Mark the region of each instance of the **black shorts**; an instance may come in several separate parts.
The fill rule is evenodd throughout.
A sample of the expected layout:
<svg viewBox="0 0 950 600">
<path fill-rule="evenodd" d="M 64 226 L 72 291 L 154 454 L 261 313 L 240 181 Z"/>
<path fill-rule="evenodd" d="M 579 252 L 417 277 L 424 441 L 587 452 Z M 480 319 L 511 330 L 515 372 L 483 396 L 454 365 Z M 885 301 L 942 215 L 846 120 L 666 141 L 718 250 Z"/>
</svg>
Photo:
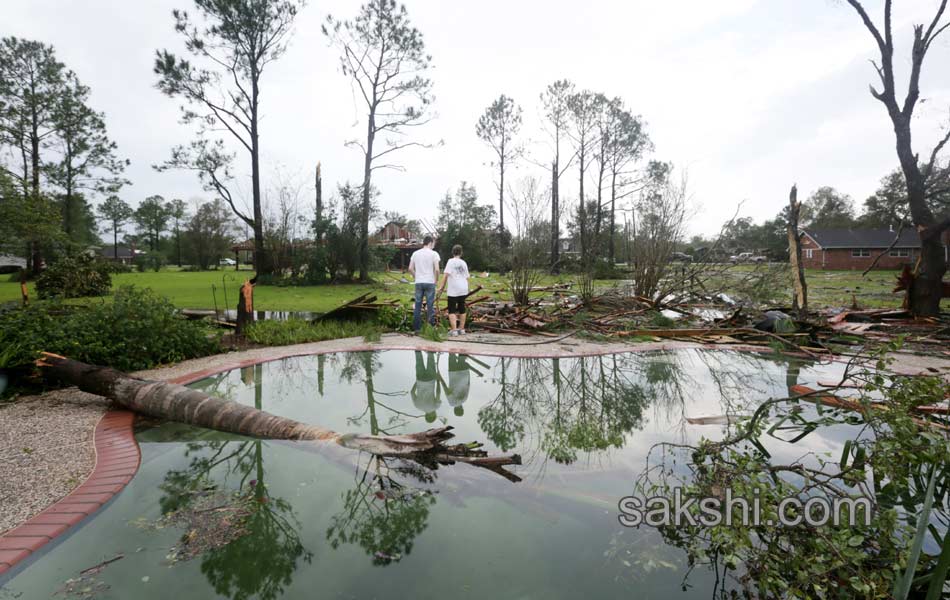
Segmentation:
<svg viewBox="0 0 950 600">
<path fill-rule="evenodd" d="M 465 314 L 465 302 L 466 296 L 448 296 L 448 314 Z"/>
</svg>

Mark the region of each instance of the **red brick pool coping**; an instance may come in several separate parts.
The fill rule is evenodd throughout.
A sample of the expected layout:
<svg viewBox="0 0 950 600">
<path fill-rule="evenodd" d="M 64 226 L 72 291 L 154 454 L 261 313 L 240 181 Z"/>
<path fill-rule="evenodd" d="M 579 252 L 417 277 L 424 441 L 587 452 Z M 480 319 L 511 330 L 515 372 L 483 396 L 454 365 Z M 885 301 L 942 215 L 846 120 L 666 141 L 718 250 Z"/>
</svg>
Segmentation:
<svg viewBox="0 0 950 600">
<path fill-rule="evenodd" d="M 141 454 L 133 432 L 134 413 L 123 410 L 110 410 L 99 420 L 94 433 L 96 461 L 93 471 L 81 485 L 42 512 L 0 536 L 0 576 L 54 539 L 98 510 L 124 489 L 138 470 Z M 528 358 L 563 358 L 637 352 L 703 349 L 765 353 L 773 351 L 759 346 L 736 344 L 728 345 L 685 342 L 653 342 L 588 349 L 576 352 L 563 350 L 525 355 L 516 350 L 519 344 L 499 344 L 495 345 L 436 343 L 416 339 L 410 344 L 386 344 L 364 343 L 343 347 L 330 343 L 323 348 L 316 348 L 309 344 L 272 349 L 267 355 L 244 360 L 226 361 L 213 367 L 187 373 L 167 380 L 182 385 L 224 372 L 288 358 L 342 352 L 381 350 L 411 350 L 445 352 L 490 356 L 518 356 Z"/>
<path fill-rule="evenodd" d="M 99 420 L 94 432 L 94 443 L 96 462 L 93 470 L 83 483 L 66 496 L 27 521 L 0 536 L 0 576 L 4 573 L 107 503 L 129 483 L 137 471 L 140 461 L 140 451 L 133 434 L 134 413 L 122 410 L 110 410 Z"/>
</svg>

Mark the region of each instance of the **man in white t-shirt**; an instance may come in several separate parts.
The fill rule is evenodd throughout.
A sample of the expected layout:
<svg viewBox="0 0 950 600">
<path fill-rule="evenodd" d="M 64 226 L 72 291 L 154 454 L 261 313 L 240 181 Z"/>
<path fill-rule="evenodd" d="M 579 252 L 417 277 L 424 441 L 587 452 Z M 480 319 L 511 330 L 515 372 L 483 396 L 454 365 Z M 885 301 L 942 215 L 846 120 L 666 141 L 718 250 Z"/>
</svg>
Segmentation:
<svg viewBox="0 0 950 600">
<path fill-rule="evenodd" d="M 416 376 L 416 383 L 412 386 L 410 393 L 414 406 L 424 413 L 426 422 L 431 423 L 436 420 L 436 414 L 441 402 L 439 395 L 440 389 L 437 382 L 438 376 L 437 360 L 434 353 L 427 351 L 424 363 L 422 352 L 416 350 L 415 354 Z"/>
<path fill-rule="evenodd" d="M 421 327 L 421 304 L 424 295 L 427 306 L 427 321 L 430 325 L 434 325 L 435 289 L 440 272 L 439 266 L 440 260 L 439 254 L 432 249 L 434 241 L 432 236 L 426 236 L 423 240 L 423 247 L 412 254 L 408 269 L 415 279 L 413 319 L 413 331 L 418 332 Z"/>
<path fill-rule="evenodd" d="M 464 335 L 466 315 L 465 308 L 465 300 L 468 294 L 468 283 L 469 273 L 467 264 L 462 258 L 462 245 L 455 245 L 452 249 L 452 258 L 447 261 L 442 282 L 439 291 L 439 296 L 447 287 L 448 293 L 448 316 L 451 328 L 449 332 L 450 336 Z"/>
</svg>

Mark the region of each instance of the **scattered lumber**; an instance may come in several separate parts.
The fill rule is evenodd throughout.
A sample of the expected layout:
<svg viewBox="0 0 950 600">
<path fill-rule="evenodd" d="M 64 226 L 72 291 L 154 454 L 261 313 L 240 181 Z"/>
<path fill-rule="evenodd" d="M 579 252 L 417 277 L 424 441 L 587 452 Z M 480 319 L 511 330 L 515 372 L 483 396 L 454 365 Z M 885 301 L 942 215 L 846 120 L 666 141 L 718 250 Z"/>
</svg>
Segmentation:
<svg viewBox="0 0 950 600">
<path fill-rule="evenodd" d="M 373 295 L 372 292 L 367 292 L 322 315 L 316 317 L 311 321 L 315 323 L 326 320 L 359 320 L 368 318 L 374 315 L 381 307 L 390 307 L 398 305 L 398 301 L 394 300 L 383 302 L 379 302 L 377 296 Z"/>
<path fill-rule="evenodd" d="M 880 411 L 889 410 L 888 406 L 878 402 L 868 402 L 864 403 L 834 395 L 830 393 L 822 393 L 806 386 L 796 385 L 789 388 L 791 392 L 801 395 L 804 399 L 827 406 L 861 413 L 866 416 L 870 410 Z M 913 422 L 922 429 L 935 429 L 943 431 L 950 431 L 950 427 L 947 423 L 918 417 L 912 417 Z M 927 415 L 946 414 L 940 406 L 917 407 L 917 411 Z"/>
</svg>

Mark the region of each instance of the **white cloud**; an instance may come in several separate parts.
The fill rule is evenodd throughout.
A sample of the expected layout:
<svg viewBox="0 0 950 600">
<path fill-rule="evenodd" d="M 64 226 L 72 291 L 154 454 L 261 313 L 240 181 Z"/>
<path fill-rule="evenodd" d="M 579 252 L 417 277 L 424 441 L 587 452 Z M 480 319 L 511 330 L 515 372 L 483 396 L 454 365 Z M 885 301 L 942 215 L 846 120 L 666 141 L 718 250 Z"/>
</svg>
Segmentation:
<svg viewBox="0 0 950 600">
<path fill-rule="evenodd" d="M 648 121 L 659 157 L 689 168 L 692 190 L 705 209 L 695 228 L 710 233 L 746 198 L 745 211 L 759 219 L 773 216 L 782 206 L 789 184 L 796 180 L 804 191 L 830 184 L 862 200 L 895 163 L 891 131 L 882 107 L 866 92 L 874 74 L 866 59 L 874 57 L 874 44 L 851 9 L 842 2 L 769 2 L 761 0 L 590 1 L 449 3 L 430 0 L 409 2 L 410 17 L 422 31 L 434 60 L 438 118 L 418 134 L 429 140 L 445 139 L 443 148 L 407 151 L 401 158 L 406 173 L 381 172 L 377 180 L 384 208 L 432 218 L 439 196 L 462 180 L 474 181 L 486 203 L 495 197 L 488 151 L 474 136 L 474 123 L 486 105 L 503 92 L 524 106 L 526 136 L 539 140 L 537 96 L 552 80 L 567 77 L 581 86 L 621 96 Z M 165 98 L 154 87 L 153 58 L 156 48 L 182 49 L 172 29 L 171 8 L 190 6 L 185 0 L 137 3 L 114 0 L 87 3 L 36 0 L 6 6 L 2 34 L 39 39 L 56 46 L 59 56 L 92 88 L 95 107 L 106 112 L 109 128 L 122 153 L 134 162 L 128 174 L 135 184 L 124 193 L 133 203 L 155 193 L 188 198 L 200 193 L 195 176 L 185 173 L 155 174 L 149 166 L 165 159 L 171 146 L 189 140 L 189 130 L 177 124 L 177 101 Z M 361 175 L 359 153 L 342 145 L 362 133 L 361 113 L 319 28 L 327 13 L 347 18 L 359 9 L 355 0 L 312 2 L 300 15 L 291 48 L 264 76 L 262 135 L 266 176 L 281 167 L 308 181 L 315 161 L 323 161 L 326 187 Z M 921 153 L 935 139 L 950 96 L 947 43 L 936 44 L 925 70 L 924 95 L 916 135 Z M 910 23 L 932 12 L 933 0 L 913 0 L 896 6 L 896 38 L 905 57 Z M 573 175 L 561 185 L 573 196 Z M 868 9 L 877 16 L 880 3 L 871 1 Z M 520 172 L 545 173 L 525 165 Z"/>
</svg>

